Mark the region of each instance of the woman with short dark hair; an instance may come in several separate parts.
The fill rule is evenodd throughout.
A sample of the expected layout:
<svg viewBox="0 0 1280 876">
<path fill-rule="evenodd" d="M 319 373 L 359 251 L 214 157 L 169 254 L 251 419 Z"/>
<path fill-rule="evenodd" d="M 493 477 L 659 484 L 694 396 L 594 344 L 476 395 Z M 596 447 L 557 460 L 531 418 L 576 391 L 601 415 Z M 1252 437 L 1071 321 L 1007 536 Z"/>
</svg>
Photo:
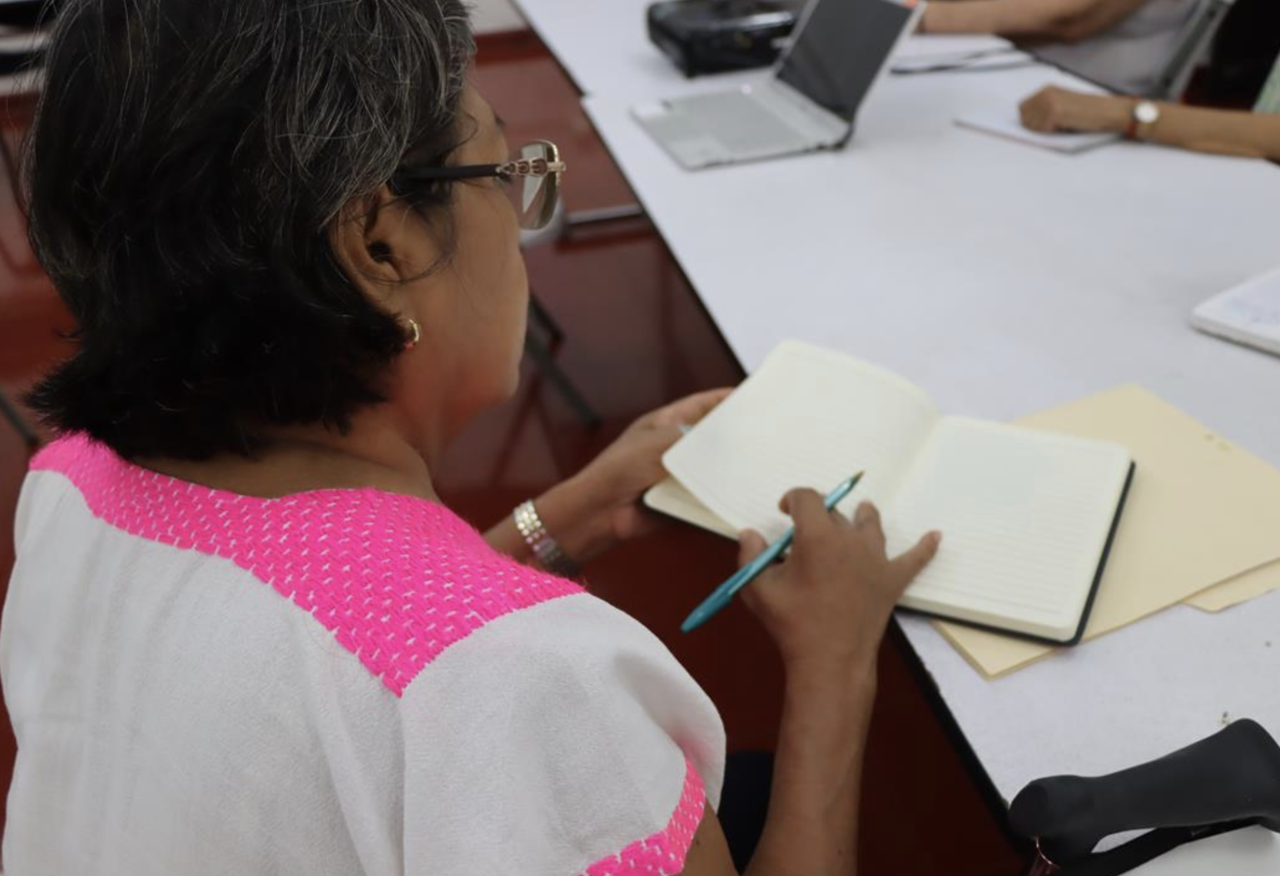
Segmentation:
<svg viewBox="0 0 1280 876">
<path fill-rule="evenodd" d="M 52 38 L 27 170 L 32 244 L 78 323 L 78 349 L 35 390 L 32 401 L 61 435 L 34 460 L 18 512 L 18 556 L 0 636 L 0 669 L 19 748 L 4 839 L 4 868 L 18 876 L 244 874 L 723 874 L 733 870 L 714 814 L 724 765 L 724 734 L 713 705 L 651 633 L 570 581 L 572 565 L 652 527 L 637 500 L 662 474 L 660 454 L 725 395 L 698 394 L 642 418 L 597 460 L 481 536 L 438 502 L 431 475 L 443 448 L 479 410 L 509 398 L 516 385 L 529 296 L 517 235 L 550 217 L 565 161 L 548 142 L 510 152 L 494 112 L 465 80 L 473 42 L 460 0 L 67 0 Z M 745 594 L 781 649 L 789 680 L 770 814 L 751 873 L 852 873 L 859 778 L 879 642 L 896 598 L 938 547 L 936 534 L 892 561 L 873 507 L 846 521 L 804 489 L 785 498 L 798 530 L 794 552 Z M 758 534 L 745 534 L 743 560 L 764 549 Z"/>
</svg>

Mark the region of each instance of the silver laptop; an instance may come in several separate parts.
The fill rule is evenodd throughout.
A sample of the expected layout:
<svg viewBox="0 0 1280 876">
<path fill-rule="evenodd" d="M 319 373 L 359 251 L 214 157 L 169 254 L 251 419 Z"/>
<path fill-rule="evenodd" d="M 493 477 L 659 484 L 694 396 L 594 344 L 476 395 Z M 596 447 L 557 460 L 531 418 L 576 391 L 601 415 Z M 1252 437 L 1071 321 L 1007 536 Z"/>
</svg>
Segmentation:
<svg viewBox="0 0 1280 876">
<path fill-rule="evenodd" d="M 924 4 L 908 0 L 810 0 L 787 47 L 768 79 L 733 89 L 632 107 L 632 115 L 684 168 L 695 169 L 844 146 L 852 134 L 856 112 L 902 38 L 912 32 Z"/>
</svg>

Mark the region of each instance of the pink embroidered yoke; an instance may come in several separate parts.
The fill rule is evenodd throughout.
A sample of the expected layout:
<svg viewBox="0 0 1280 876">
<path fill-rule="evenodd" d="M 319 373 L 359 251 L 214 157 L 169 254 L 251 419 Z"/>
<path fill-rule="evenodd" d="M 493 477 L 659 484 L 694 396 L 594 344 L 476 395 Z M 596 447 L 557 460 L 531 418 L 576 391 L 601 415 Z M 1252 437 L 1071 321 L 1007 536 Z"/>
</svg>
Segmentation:
<svg viewBox="0 0 1280 876">
<path fill-rule="evenodd" d="M 678 874 L 706 803 L 716 804 L 723 770 L 724 734 L 712 704 L 659 642 L 640 625 L 567 581 L 537 572 L 492 551 L 476 531 L 439 504 L 373 490 L 321 490 L 268 501 L 166 478 L 121 460 L 108 449 L 77 436 L 58 440 L 35 459 L 19 504 L 16 565 L 0 631 L 0 673 L 20 746 L 2 852 L 5 870 L 21 874 L 409 874 Z"/>
</svg>

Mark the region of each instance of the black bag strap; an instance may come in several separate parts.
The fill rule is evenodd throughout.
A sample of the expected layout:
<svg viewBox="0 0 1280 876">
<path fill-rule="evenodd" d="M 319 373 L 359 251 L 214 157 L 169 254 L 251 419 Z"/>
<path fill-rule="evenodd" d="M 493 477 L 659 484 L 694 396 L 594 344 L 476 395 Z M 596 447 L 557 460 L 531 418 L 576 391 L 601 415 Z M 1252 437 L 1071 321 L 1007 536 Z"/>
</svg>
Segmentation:
<svg viewBox="0 0 1280 876">
<path fill-rule="evenodd" d="M 1280 745 L 1255 721 L 1244 719 L 1235 722 L 1214 735 L 1154 761 L 1101 777 L 1058 776 L 1033 781 L 1017 795 L 1010 809 L 1010 825 L 1016 834 L 1037 841 L 1045 857 L 1069 873 L 1093 874 L 1094 869 L 1076 870 L 1082 866 L 1096 867 L 1099 874 L 1122 873 L 1185 842 L 1255 823 L 1280 833 Z M 1153 832 L 1099 856 L 1091 854 L 1101 839 L 1120 832 L 1149 829 Z"/>
</svg>

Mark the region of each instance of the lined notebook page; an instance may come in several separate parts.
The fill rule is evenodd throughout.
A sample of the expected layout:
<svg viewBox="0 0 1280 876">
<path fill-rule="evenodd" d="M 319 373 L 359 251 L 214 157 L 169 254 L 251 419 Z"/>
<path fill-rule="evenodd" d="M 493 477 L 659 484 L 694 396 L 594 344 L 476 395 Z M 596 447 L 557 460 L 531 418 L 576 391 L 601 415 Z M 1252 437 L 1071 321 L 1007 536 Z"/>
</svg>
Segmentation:
<svg viewBox="0 0 1280 876">
<path fill-rule="evenodd" d="M 856 471 L 864 468 L 868 475 L 840 509 L 848 512 L 861 499 L 878 500 L 890 494 L 939 417 L 935 407 L 923 392 L 898 376 L 847 356 L 790 340 L 779 346 L 742 386 L 664 455 L 664 466 L 684 487 L 713 512 L 736 529 L 756 528 L 768 539 L 778 537 L 791 523 L 776 507 L 780 498 L 793 487 L 809 486 L 824 494 Z"/>
<path fill-rule="evenodd" d="M 944 531 L 943 549 L 909 589 L 900 604 L 906 607 L 1063 641 L 1074 636 L 1096 574 L 1131 464 L 1124 447 L 961 418 L 942 418 L 885 512 L 891 553 L 907 548 L 924 532 L 934 528 Z"/>
</svg>

